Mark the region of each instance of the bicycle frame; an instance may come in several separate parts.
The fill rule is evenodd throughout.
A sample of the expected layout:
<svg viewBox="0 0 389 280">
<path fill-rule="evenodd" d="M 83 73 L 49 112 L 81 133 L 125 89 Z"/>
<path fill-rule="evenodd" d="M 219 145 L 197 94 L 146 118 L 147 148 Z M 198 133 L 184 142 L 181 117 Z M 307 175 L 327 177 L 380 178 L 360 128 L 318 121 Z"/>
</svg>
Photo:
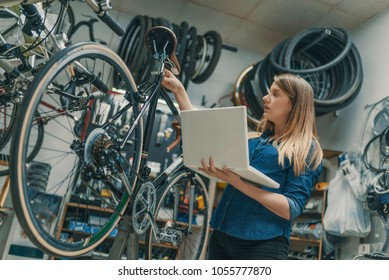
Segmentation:
<svg viewBox="0 0 389 280">
<path fill-rule="evenodd" d="M 161 83 L 163 76 L 164 62 L 156 58 L 155 57 L 154 63 L 155 67 L 152 69 L 160 69 L 159 72 L 154 72 L 155 76 L 155 81 L 152 82 L 152 85 L 145 89 L 143 94 L 138 88 L 126 93 L 125 98 L 130 102 L 109 119 L 107 123 L 102 126 L 104 130 L 132 106 L 134 106 L 134 101 L 141 101 L 143 105 L 138 115 L 136 116 L 132 125 L 129 129 L 123 140 L 120 148 L 123 148 L 126 142 L 130 137 L 134 130 L 147 112 L 147 116 L 144 130 L 144 134 L 142 146 L 142 159 L 140 165 L 141 169 L 145 167 L 147 162 L 150 145 L 151 137 L 153 131 L 156 112 L 159 98 L 162 97 L 165 102 L 176 119 L 180 122 L 179 113 L 172 100 L 168 95 L 165 89 L 161 88 Z M 150 93 L 147 99 L 144 93 Z"/>
<path fill-rule="evenodd" d="M 161 87 L 161 82 L 163 78 L 164 60 L 166 55 L 162 54 L 162 59 L 155 56 L 152 69 L 158 69 L 150 72 L 155 75 L 151 76 L 152 84 L 143 91 L 139 89 L 142 85 L 136 89 L 126 93 L 125 97 L 129 103 L 112 116 L 102 127 L 103 129 L 107 128 L 132 106 L 136 106 L 133 101 L 136 100 L 143 104 L 138 115 L 134 117 L 133 123 L 124 137 L 121 146 L 122 149 L 125 144 L 142 118 L 147 114 L 144 129 L 141 153 L 142 154 L 139 172 L 136 176 L 142 180 L 138 180 L 133 189 L 130 188 L 129 178 L 123 171 L 121 178 L 129 194 L 132 201 L 136 198 L 132 195 L 141 187 L 143 181 L 148 179 L 149 172 L 148 171 L 147 163 L 152 134 L 154 126 L 155 117 L 159 99 L 162 98 L 175 118 L 180 122 L 179 112 L 165 89 Z M 169 182 L 169 178 L 178 171 L 184 168 L 182 154 L 151 182 L 157 188 L 162 187 Z M 174 236 L 166 236 L 169 234 L 160 232 L 152 213 L 147 210 L 147 215 L 151 225 L 153 233 L 155 239 L 159 242 L 164 238 L 169 238 L 174 239 Z M 189 226 L 188 231 L 191 231 L 192 226 L 194 202 L 195 198 L 194 189 L 192 183 L 191 186 L 187 186 L 188 196 L 190 202 L 189 206 Z M 174 214 L 176 220 L 178 213 L 178 203 L 175 203 Z M 195 176 L 194 170 L 191 176 Z M 180 197 L 177 193 L 175 197 Z"/>
</svg>

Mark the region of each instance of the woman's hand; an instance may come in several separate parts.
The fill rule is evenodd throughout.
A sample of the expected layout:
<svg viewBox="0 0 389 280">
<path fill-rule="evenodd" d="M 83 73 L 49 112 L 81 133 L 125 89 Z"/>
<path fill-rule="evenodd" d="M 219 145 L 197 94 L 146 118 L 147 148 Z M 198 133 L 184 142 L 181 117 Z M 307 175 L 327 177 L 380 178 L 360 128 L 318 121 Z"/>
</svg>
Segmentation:
<svg viewBox="0 0 389 280">
<path fill-rule="evenodd" d="M 166 69 L 164 69 L 164 73 L 165 75 L 162 81 L 162 86 L 173 92 L 174 94 L 178 94 L 183 91 L 185 91 L 184 87 L 182 84 L 174 74 L 170 71 Z"/>
<path fill-rule="evenodd" d="M 173 73 L 166 69 L 164 69 L 165 76 L 164 77 L 161 83 L 163 87 L 173 92 L 174 95 L 179 106 L 180 110 L 189 110 L 193 109 L 193 105 L 192 105 L 184 86 L 181 82 Z"/>
<path fill-rule="evenodd" d="M 230 169 L 226 168 L 220 169 L 215 167 L 213 158 L 211 157 L 210 156 L 209 163 L 209 167 L 204 159 L 203 161 L 202 159 L 202 166 L 199 170 L 210 176 L 215 177 L 223 181 L 232 185 L 233 186 L 238 184 L 242 181 L 241 180 L 240 176 L 230 170 Z"/>
<path fill-rule="evenodd" d="M 227 168 L 220 169 L 215 167 L 213 158 L 211 157 L 209 160 L 209 166 L 205 160 L 202 160 L 202 168 L 199 168 L 199 170 L 213 177 L 215 177 L 229 184 L 239 191 L 251 198 L 255 200 L 269 210 L 279 216 L 285 219 L 290 220 L 290 211 L 289 202 L 283 194 L 275 193 L 267 191 L 241 179 L 240 176 L 233 172 Z"/>
</svg>

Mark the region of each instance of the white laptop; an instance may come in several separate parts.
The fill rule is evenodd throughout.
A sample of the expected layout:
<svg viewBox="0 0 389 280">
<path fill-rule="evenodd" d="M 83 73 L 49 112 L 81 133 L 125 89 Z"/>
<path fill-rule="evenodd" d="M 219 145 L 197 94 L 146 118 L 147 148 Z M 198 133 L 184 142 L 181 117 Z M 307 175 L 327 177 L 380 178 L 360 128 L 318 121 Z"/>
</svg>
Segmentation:
<svg viewBox="0 0 389 280">
<path fill-rule="evenodd" d="M 209 163 L 208 159 L 212 156 L 217 168 L 227 167 L 239 175 L 245 180 L 261 185 L 273 188 L 278 188 L 279 184 L 253 167 L 249 165 L 247 119 L 246 106 L 236 106 L 234 107 L 227 107 L 207 109 L 189 110 L 181 111 L 182 148 L 183 148 L 184 165 L 208 177 L 208 175 L 198 171 L 198 168 L 202 167 L 201 160 L 204 159 Z"/>
</svg>

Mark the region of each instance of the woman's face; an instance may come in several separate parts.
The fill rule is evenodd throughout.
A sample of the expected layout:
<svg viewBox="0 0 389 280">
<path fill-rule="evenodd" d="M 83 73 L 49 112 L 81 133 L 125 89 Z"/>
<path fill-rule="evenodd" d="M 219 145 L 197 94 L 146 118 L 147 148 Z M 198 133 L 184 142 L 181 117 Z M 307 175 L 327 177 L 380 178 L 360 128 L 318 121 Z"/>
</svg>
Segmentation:
<svg viewBox="0 0 389 280">
<path fill-rule="evenodd" d="M 264 112 L 263 116 L 268 120 L 272 122 L 277 126 L 281 126 L 283 127 L 286 123 L 292 110 L 292 103 L 289 97 L 285 92 L 281 90 L 275 82 L 273 82 L 267 95 L 263 97 L 264 105 Z"/>
</svg>

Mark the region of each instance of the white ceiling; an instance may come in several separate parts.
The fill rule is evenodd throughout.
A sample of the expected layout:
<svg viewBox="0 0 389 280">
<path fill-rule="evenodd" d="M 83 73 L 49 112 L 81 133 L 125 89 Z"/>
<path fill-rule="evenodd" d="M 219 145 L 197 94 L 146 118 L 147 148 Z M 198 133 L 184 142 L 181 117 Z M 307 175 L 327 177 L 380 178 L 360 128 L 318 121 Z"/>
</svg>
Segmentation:
<svg viewBox="0 0 389 280">
<path fill-rule="evenodd" d="M 113 9 L 133 15 L 147 15 L 153 17 L 161 17 L 178 24 L 185 20 L 192 26 L 196 27 L 200 35 L 210 30 L 218 31 L 222 36 L 224 44 L 248 49 L 263 54 L 268 54 L 277 43 L 309 27 L 315 26 L 344 28 L 350 31 L 367 21 L 385 9 L 389 7 L 389 0 L 112 0 Z"/>
</svg>

